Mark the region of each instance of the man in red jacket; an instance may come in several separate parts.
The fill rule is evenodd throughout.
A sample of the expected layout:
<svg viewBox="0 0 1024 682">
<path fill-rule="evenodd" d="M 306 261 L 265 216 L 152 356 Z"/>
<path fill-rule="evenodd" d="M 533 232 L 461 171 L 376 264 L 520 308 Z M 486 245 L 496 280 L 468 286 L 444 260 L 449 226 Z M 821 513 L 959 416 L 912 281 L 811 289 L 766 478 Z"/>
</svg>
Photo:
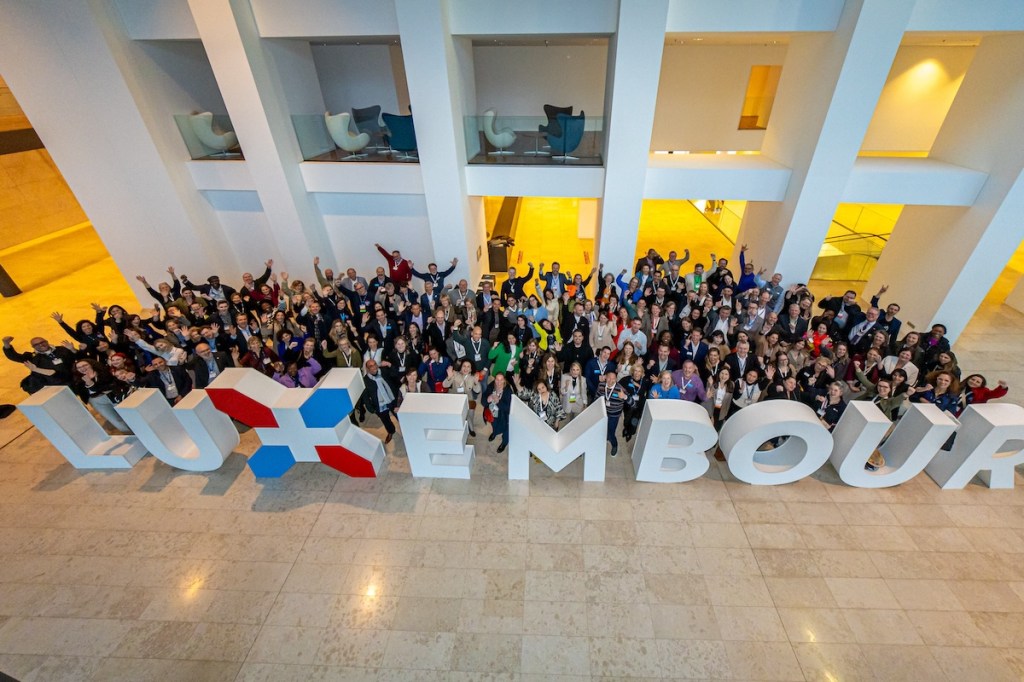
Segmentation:
<svg viewBox="0 0 1024 682">
<path fill-rule="evenodd" d="M 391 279 L 395 284 L 396 288 L 408 283 L 412 276 L 410 262 L 403 258 L 397 249 L 389 253 L 378 243 L 374 245 L 384 258 L 388 261 L 389 275 Z"/>
</svg>

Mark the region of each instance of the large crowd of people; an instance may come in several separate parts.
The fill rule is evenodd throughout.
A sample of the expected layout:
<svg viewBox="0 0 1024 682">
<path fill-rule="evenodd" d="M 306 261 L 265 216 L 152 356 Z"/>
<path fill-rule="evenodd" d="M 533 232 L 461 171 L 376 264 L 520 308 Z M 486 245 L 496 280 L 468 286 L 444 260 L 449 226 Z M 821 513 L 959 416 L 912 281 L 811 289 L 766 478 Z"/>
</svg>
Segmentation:
<svg viewBox="0 0 1024 682">
<path fill-rule="evenodd" d="M 31 350 L 17 351 L 11 336 L 3 337 L 4 356 L 29 368 L 21 387 L 29 394 L 50 385 L 67 385 L 120 432 L 129 429 L 113 407 L 139 387 L 157 388 L 173 405 L 194 388 L 205 388 L 228 367 L 252 367 L 288 387 L 312 387 L 332 366 L 362 370 L 366 387 L 351 420 L 364 421 L 368 412 L 380 419 L 390 442 L 397 430 L 392 417 L 410 392 L 466 394 L 470 402 L 469 431 L 475 437 L 477 406 L 499 453 L 507 448 L 511 399 L 514 394 L 545 422 L 557 429 L 600 397 L 606 401 L 610 455 L 617 455 L 619 429 L 627 442 L 634 437 L 647 399 L 687 400 L 705 405 L 717 429 L 739 410 L 763 400 L 792 400 L 808 404 L 831 431 L 850 400 L 869 400 L 896 421 L 911 402 L 930 403 L 955 416 L 969 406 L 1006 395 L 1005 381 L 992 388 L 981 374 L 963 375 L 940 323 L 925 332 L 903 331 L 896 302 L 881 306 L 884 286 L 862 308 L 854 291 L 817 300 L 805 284 L 785 284 L 781 272 L 764 279 L 741 247 L 738 276 L 716 255 L 685 272 L 691 253 L 660 255 L 651 248 L 630 272 L 605 273 L 603 265 L 587 274 L 563 272 L 558 262 L 530 264 L 524 275 L 511 267 L 497 291 L 489 279 L 473 290 L 465 279 L 450 281 L 457 259 L 444 271 L 432 262 L 422 271 L 400 254 L 376 245 L 385 261 L 368 280 L 351 267 L 342 274 L 313 261 L 314 283 L 274 271 L 272 259 L 258 277 L 245 273 L 237 290 L 214 275 L 198 284 L 168 268 L 168 279 L 154 288 L 144 276 L 137 277 L 157 303 L 153 310 L 131 315 L 123 306 L 93 304 L 95 317 L 69 325 L 58 311 L 51 316 L 69 338 L 56 345 L 38 337 L 30 340 Z"/>
</svg>

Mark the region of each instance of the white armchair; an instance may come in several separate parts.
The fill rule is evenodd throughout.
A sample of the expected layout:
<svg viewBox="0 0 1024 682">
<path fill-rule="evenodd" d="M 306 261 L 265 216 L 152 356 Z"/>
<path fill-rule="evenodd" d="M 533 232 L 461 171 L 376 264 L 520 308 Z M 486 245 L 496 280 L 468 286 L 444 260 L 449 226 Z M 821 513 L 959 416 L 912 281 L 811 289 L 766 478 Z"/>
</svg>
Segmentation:
<svg viewBox="0 0 1024 682">
<path fill-rule="evenodd" d="M 484 112 L 484 133 L 487 140 L 492 146 L 497 148 L 497 151 L 489 152 L 489 155 L 504 155 L 515 154 L 509 149 L 516 139 L 516 133 L 509 127 L 502 128 L 501 130 L 495 131 L 494 124 L 496 113 L 493 108 Z"/>
<path fill-rule="evenodd" d="M 361 158 L 367 155 L 359 153 L 370 143 L 370 135 L 366 133 L 352 134 L 350 127 L 351 114 L 344 112 L 332 116 L 326 111 L 324 117 L 326 126 L 333 141 L 338 147 L 350 153 L 341 160 Z"/>
<path fill-rule="evenodd" d="M 233 131 L 221 132 L 214 132 L 213 127 L 213 115 L 210 111 L 191 115 L 189 119 L 192 130 L 203 145 L 214 150 L 219 154 L 226 155 L 227 151 L 238 145 L 237 135 Z"/>
</svg>

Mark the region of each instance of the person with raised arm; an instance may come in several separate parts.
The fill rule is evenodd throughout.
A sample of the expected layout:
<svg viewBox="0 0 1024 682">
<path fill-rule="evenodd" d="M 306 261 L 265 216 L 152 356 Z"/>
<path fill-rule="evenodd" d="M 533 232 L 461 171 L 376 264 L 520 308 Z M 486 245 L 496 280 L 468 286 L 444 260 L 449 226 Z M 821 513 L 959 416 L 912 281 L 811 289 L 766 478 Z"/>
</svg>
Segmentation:
<svg viewBox="0 0 1024 682">
<path fill-rule="evenodd" d="M 412 274 L 411 263 L 402 257 L 400 250 L 394 250 L 389 253 L 381 244 L 375 243 L 374 245 L 383 257 L 387 260 L 390 278 L 397 286 L 403 283 L 407 283 L 411 280 Z"/>
</svg>

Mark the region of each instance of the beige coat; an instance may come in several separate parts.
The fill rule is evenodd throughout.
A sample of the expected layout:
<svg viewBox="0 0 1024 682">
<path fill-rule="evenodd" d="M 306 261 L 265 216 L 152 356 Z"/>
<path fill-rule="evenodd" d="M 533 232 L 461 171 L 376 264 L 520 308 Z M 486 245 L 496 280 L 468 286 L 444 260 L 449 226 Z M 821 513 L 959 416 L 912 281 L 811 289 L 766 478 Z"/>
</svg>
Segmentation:
<svg viewBox="0 0 1024 682">
<path fill-rule="evenodd" d="M 466 394 L 470 401 L 475 401 L 479 398 L 480 392 L 480 385 L 474 373 L 464 375 L 460 372 L 456 372 L 446 378 L 442 383 L 444 387 L 449 389 L 450 393 L 458 395 Z"/>
<path fill-rule="evenodd" d="M 576 390 L 573 392 L 573 380 L 570 374 L 567 373 L 562 375 L 561 382 L 561 389 L 560 393 L 564 412 L 569 417 L 582 413 L 587 406 L 587 393 L 586 382 L 582 375 L 577 378 Z M 571 401 L 574 394 L 575 396 L 575 401 Z"/>
</svg>

